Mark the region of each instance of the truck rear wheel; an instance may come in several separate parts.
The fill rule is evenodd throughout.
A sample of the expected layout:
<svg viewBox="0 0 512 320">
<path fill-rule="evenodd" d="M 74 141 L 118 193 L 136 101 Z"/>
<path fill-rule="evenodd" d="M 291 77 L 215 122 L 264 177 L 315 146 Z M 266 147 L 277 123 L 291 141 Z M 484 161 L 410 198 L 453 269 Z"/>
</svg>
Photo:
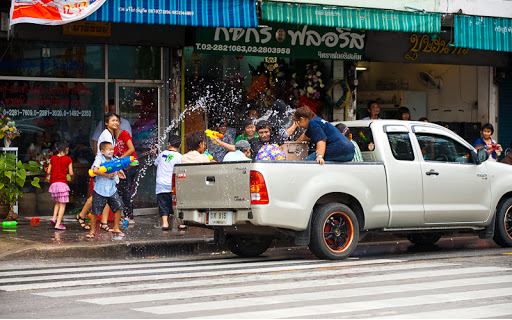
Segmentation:
<svg viewBox="0 0 512 320">
<path fill-rule="evenodd" d="M 339 260 L 348 258 L 354 252 L 359 240 L 359 225 L 356 217 L 352 210 L 344 204 L 338 203 L 330 203 L 321 206 L 315 209 L 312 224 L 311 235 L 311 239 L 309 248 L 314 255 L 321 259 L 326 259 Z"/>
<path fill-rule="evenodd" d="M 253 237 L 243 237 L 236 235 L 226 235 L 226 243 L 231 252 L 239 256 L 248 257 L 253 257 L 258 256 L 265 252 L 269 248 L 273 238 L 263 237 L 259 238 Z"/>
<path fill-rule="evenodd" d="M 496 221 L 495 230 L 494 234 L 493 239 L 495 243 L 503 247 L 512 247 L 512 199 L 508 199 L 499 204 L 496 214 Z"/>
<path fill-rule="evenodd" d="M 407 236 L 407 239 L 411 242 L 416 245 L 421 245 L 425 246 L 432 245 L 439 241 L 441 237 L 441 235 L 437 233 L 415 233 Z"/>
</svg>

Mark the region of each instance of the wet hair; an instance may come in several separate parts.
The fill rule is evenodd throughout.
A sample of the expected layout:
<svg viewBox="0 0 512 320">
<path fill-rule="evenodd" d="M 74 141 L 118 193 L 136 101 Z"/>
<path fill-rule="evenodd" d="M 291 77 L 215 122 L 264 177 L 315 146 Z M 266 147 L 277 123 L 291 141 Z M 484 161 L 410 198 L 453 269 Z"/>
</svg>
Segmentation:
<svg viewBox="0 0 512 320">
<path fill-rule="evenodd" d="M 104 124 L 106 125 L 109 121 L 111 117 L 115 116 L 120 122 L 120 118 L 119 115 L 116 114 L 112 112 L 107 112 L 106 114 L 105 112 L 104 119 Z"/>
<path fill-rule="evenodd" d="M 112 145 L 112 143 L 107 141 L 103 141 L 102 143 L 101 141 L 99 148 L 100 146 L 100 151 L 104 151 L 108 145 Z"/>
<path fill-rule="evenodd" d="M 494 132 L 494 128 L 492 124 L 491 123 L 487 123 L 483 125 L 481 129 L 483 131 L 484 129 L 488 129 L 491 130 L 491 136 Z"/>
<path fill-rule="evenodd" d="M 235 149 L 241 151 L 241 152 L 245 152 L 251 148 L 251 146 L 249 142 L 245 140 L 238 140 L 235 145 Z"/>
<path fill-rule="evenodd" d="M 62 152 L 66 153 L 66 150 L 69 146 L 68 142 L 64 140 L 62 140 L 56 144 L 56 149 L 59 153 Z"/>
<path fill-rule="evenodd" d="M 429 122 L 428 118 L 424 117 L 422 117 L 417 120 L 419 121 L 424 122 L 426 122 L 424 121 Z"/>
<path fill-rule="evenodd" d="M 297 108 L 295 112 L 293 117 L 294 121 L 298 121 L 301 117 L 302 118 L 312 119 L 316 117 L 316 115 L 310 108 L 306 106 L 302 106 L 302 107 Z"/>
<path fill-rule="evenodd" d="M 168 139 L 169 144 L 174 148 L 179 148 L 181 145 L 181 137 L 177 135 L 173 135 L 169 134 Z"/>
<path fill-rule="evenodd" d="M 335 126 L 344 136 L 348 136 L 350 130 L 349 127 L 348 127 L 344 124 L 342 123 L 340 123 Z"/>
<path fill-rule="evenodd" d="M 187 134 L 186 139 L 187 146 L 189 151 L 195 150 L 199 149 L 200 144 L 205 141 L 205 138 L 203 132 L 198 131 Z"/>
<path fill-rule="evenodd" d="M 486 147 L 482 144 L 480 143 L 476 145 L 475 148 L 476 150 L 483 149 Z"/>
<path fill-rule="evenodd" d="M 368 100 L 367 109 L 370 110 L 371 110 L 371 105 L 374 104 L 378 104 L 378 102 L 374 100 L 370 100 L 369 102 Z"/>
<path fill-rule="evenodd" d="M 247 119 L 243 121 L 243 126 L 244 130 L 247 126 L 251 125 L 254 125 L 254 120 L 250 119 Z"/>
<path fill-rule="evenodd" d="M 268 128 L 271 132 L 272 130 L 272 128 L 269 122 L 262 120 L 263 121 L 259 121 L 256 126 L 256 130 L 259 131 L 261 129 L 263 129 Z"/>
<path fill-rule="evenodd" d="M 402 120 L 403 113 L 404 114 L 409 114 L 410 116 L 410 110 L 406 107 L 400 107 L 397 112 L 397 118 L 398 120 Z"/>
</svg>

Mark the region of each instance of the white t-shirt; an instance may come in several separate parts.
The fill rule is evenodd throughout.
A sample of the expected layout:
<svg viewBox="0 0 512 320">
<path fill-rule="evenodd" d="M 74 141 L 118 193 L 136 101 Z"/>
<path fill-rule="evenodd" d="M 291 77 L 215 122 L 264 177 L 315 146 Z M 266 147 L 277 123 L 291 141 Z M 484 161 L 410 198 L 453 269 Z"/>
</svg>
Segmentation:
<svg viewBox="0 0 512 320">
<path fill-rule="evenodd" d="M 168 193 L 172 191 L 172 178 L 174 165 L 181 163 L 182 156 L 180 152 L 166 150 L 159 154 L 154 163 L 157 167 L 156 182 L 156 194 L 163 193 Z"/>
<path fill-rule="evenodd" d="M 132 131 L 130 123 L 126 119 L 122 118 L 120 120 L 120 127 L 119 125 L 120 132 L 124 130 L 126 130 L 132 137 Z M 95 131 L 92 136 L 92 140 L 97 141 L 99 145 L 99 136 L 101 135 L 103 128 L 103 122 L 99 121 L 95 130 Z"/>
<path fill-rule="evenodd" d="M 100 154 L 100 144 L 105 141 L 109 142 L 111 143 L 113 147 L 115 147 L 117 143 L 117 142 L 116 138 L 115 140 L 111 132 L 107 129 L 105 129 L 98 138 L 97 143 L 97 154 Z"/>
</svg>

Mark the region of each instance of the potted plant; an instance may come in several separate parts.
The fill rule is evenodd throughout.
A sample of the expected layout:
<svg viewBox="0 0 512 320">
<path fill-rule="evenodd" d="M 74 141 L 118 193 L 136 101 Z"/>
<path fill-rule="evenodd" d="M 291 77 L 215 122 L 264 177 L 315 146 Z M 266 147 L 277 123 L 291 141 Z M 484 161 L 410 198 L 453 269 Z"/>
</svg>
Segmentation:
<svg viewBox="0 0 512 320">
<path fill-rule="evenodd" d="M 2 217 L 2 210 L 0 210 L 0 218 L 5 218 L 8 212 L 11 211 L 18 198 L 22 196 L 23 192 L 22 189 L 28 177 L 28 173 L 36 174 L 41 172 L 41 165 L 34 161 L 30 161 L 27 163 L 22 163 L 21 161 L 17 161 L 16 155 L 12 153 L 0 153 L 0 206 L 4 205 L 4 210 L 7 210 Z M 30 182 L 32 186 L 40 188 L 39 181 L 40 181 L 39 177 L 34 177 Z"/>
</svg>

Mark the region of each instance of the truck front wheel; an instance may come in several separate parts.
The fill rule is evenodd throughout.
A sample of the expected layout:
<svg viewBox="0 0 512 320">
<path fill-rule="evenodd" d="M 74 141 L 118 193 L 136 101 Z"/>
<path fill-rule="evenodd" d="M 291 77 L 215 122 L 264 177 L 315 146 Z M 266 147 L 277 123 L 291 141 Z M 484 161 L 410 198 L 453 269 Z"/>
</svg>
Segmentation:
<svg viewBox="0 0 512 320">
<path fill-rule="evenodd" d="M 252 237 L 243 237 L 236 235 L 226 235 L 226 243 L 231 252 L 239 256 L 246 257 L 255 257 L 260 255 L 266 251 L 269 247 L 272 241 L 272 238 L 264 237 L 260 238 Z"/>
<path fill-rule="evenodd" d="M 330 203 L 321 206 L 315 209 L 312 224 L 311 235 L 311 239 L 309 248 L 314 255 L 321 259 L 326 259 L 339 260 L 348 258 L 354 252 L 359 240 L 359 226 L 356 216 L 350 208 L 340 203 Z"/>
<path fill-rule="evenodd" d="M 493 240 L 499 245 L 503 247 L 512 247 L 512 199 L 508 199 L 499 204 L 496 214 L 496 219 L 495 230 Z"/>
</svg>

